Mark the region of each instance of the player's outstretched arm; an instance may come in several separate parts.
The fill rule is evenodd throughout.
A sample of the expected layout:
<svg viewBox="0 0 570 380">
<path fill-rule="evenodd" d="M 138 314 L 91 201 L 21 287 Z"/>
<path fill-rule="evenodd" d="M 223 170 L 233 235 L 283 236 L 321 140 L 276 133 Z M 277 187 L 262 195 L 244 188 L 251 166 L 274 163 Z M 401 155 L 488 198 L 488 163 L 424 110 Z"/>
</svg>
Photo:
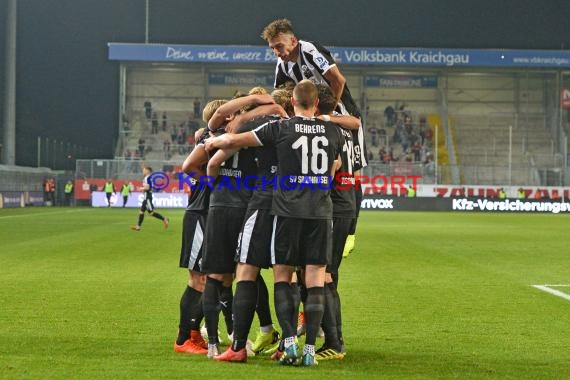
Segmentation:
<svg viewBox="0 0 570 380">
<path fill-rule="evenodd" d="M 340 72 L 339 68 L 335 65 L 330 68 L 324 75 L 325 79 L 326 79 L 336 99 L 337 103 L 339 102 L 346 82 L 346 80 L 342 73 Z"/>
<path fill-rule="evenodd" d="M 288 117 L 288 116 L 284 109 L 280 105 L 276 104 L 266 104 L 255 108 L 243 114 L 237 116 L 231 121 L 227 124 L 225 130 L 231 133 L 236 132 L 240 126 L 246 122 L 262 116 L 277 115 L 284 118 Z"/>
<path fill-rule="evenodd" d="M 275 103 L 270 94 L 255 94 L 233 99 L 217 108 L 213 115 L 208 122 L 208 128 L 213 131 L 226 123 L 228 118 L 229 118 L 241 109 L 246 106 L 254 104 L 260 105 L 265 104 L 271 104 Z"/>
<path fill-rule="evenodd" d="M 322 120 L 329 120 L 334 123 L 338 124 L 341 128 L 349 130 L 358 130 L 361 126 L 361 120 L 355 116 L 349 115 L 321 115 L 317 117 Z"/>
<path fill-rule="evenodd" d="M 247 147 L 254 147 L 262 145 L 255 133 L 251 132 L 247 132 L 239 134 L 226 134 L 213 138 L 205 140 L 205 145 L 206 151 L 210 151 L 216 149 L 229 149 Z"/>
</svg>

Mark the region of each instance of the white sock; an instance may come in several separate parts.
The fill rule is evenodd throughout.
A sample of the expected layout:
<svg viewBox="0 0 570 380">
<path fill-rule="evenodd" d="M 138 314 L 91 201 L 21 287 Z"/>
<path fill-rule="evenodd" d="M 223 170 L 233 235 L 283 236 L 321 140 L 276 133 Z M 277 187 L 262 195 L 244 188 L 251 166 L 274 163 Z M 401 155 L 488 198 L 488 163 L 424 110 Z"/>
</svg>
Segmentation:
<svg viewBox="0 0 570 380">
<path fill-rule="evenodd" d="M 284 348 L 287 348 L 291 346 L 295 343 L 295 337 L 288 337 L 284 339 Z"/>
<path fill-rule="evenodd" d="M 313 356 L 315 355 L 315 346 L 313 345 L 305 344 L 303 351 L 303 355 L 307 354 L 311 354 L 309 355 Z"/>
<path fill-rule="evenodd" d="M 261 326 L 260 328 L 260 332 L 263 333 L 268 333 L 273 331 L 274 330 L 274 326 L 271 324 L 266 326 Z"/>
</svg>

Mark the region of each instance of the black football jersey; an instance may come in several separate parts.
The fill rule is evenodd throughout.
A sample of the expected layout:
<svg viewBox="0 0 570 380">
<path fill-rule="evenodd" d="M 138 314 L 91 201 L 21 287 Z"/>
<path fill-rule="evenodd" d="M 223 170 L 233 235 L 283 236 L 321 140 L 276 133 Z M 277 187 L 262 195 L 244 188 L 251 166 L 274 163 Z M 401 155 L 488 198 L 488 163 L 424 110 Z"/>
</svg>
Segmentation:
<svg viewBox="0 0 570 380">
<path fill-rule="evenodd" d="M 254 132 L 263 146 L 275 146 L 277 152 L 278 166 L 277 188 L 273 197 L 272 210 L 275 215 L 308 219 L 332 219 L 332 202 L 330 196 L 332 181 L 330 169 L 334 161 L 340 153 L 344 141 L 337 126 L 330 122 L 325 122 L 314 118 L 295 117 L 285 120 L 266 124 L 255 129 Z"/>
<path fill-rule="evenodd" d="M 210 207 L 224 207 L 247 208 L 255 183 L 255 177 L 257 169 L 255 161 L 254 150 L 250 148 L 245 148 L 237 152 L 231 157 L 226 160 L 219 168 L 219 174 L 212 187 L 210 198 Z M 247 177 L 250 177 L 249 181 Z"/>
<path fill-rule="evenodd" d="M 316 84 L 329 84 L 324 77 L 325 73 L 332 67 L 337 66 L 329 50 L 317 43 L 299 40 L 299 56 L 296 62 L 286 62 L 279 58 L 276 67 L 275 79 L 274 86 L 277 87 L 291 80 L 297 83 L 304 79 L 310 80 Z M 338 108 L 338 113 L 349 114 L 360 118 L 360 111 L 353 98 L 347 85 L 345 83 Z"/>
<path fill-rule="evenodd" d="M 201 186 L 198 180 L 190 177 L 190 181 L 193 187 L 190 194 L 188 197 L 188 202 L 186 210 L 191 211 L 207 211 L 209 207 L 210 189 L 208 186 Z"/>
<path fill-rule="evenodd" d="M 276 150 L 274 146 L 262 146 L 253 149 L 257 166 L 256 186 L 248 205 L 249 209 L 259 209 L 270 210 L 272 206 L 273 193 L 278 163 Z M 238 133 L 251 131 L 258 127 L 271 122 L 278 122 L 281 117 L 273 116 L 265 116 L 245 123 L 238 129 Z"/>
<path fill-rule="evenodd" d="M 344 139 L 341 154 L 342 165 L 335 175 L 331 192 L 331 197 L 333 204 L 333 216 L 338 217 L 351 218 L 355 217 L 356 204 L 354 188 L 353 163 L 354 165 L 353 154 L 354 152 L 352 135 L 351 131 L 339 127 L 340 132 Z"/>
</svg>

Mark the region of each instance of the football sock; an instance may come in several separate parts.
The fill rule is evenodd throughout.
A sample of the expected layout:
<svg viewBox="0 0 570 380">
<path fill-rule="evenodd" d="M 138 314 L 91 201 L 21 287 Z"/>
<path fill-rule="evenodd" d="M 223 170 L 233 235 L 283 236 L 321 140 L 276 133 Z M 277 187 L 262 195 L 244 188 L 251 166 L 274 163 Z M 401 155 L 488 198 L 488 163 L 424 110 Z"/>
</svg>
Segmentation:
<svg viewBox="0 0 570 380">
<path fill-rule="evenodd" d="M 291 286 L 294 304 L 295 312 L 294 311 L 295 316 L 298 313 L 301 300 L 301 296 L 299 286 L 297 283 L 291 283 L 290 287 Z M 297 323 L 295 320 L 295 324 Z"/>
<path fill-rule="evenodd" d="M 337 320 L 336 324 L 337 328 L 337 335 L 341 346 L 345 344 L 344 343 L 342 332 L 342 320 L 341 303 L 339 294 L 337 288 L 335 284 L 334 289 L 333 296 L 335 300 L 336 304 L 336 309 L 337 315 L 336 313 Z"/>
<path fill-rule="evenodd" d="M 337 320 L 337 302 L 334 295 L 336 292 L 336 288 L 334 287 L 334 283 L 326 283 L 324 289 L 324 297 L 325 301 L 324 308 L 324 312 L 322 320 L 322 327 L 325 334 L 325 346 L 334 348 L 340 351 L 340 343 L 338 335 Z"/>
<path fill-rule="evenodd" d="M 296 336 L 296 322 L 292 325 L 292 317 L 295 312 L 294 309 L 294 303 L 290 285 L 286 282 L 278 282 L 274 284 L 274 301 L 276 314 L 281 327 L 283 336 L 287 338 Z"/>
<path fill-rule="evenodd" d="M 303 355 L 308 354 L 312 355 L 313 357 L 315 354 L 315 345 L 305 344 L 305 345 L 303 349 Z"/>
<path fill-rule="evenodd" d="M 193 323 L 192 318 L 193 310 L 199 307 L 199 302 L 202 294 L 191 287 L 187 286 L 181 298 L 180 303 L 180 315 L 179 330 L 178 337 L 176 343 L 181 346 L 190 336 L 190 332 L 192 328 Z"/>
<path fill-rule="evenodd" d="M 255 312 L 255 308 L 257 297 L 257 285 L 255 281 L 241 281 L 236 284 L 236 290 L 233 300 L 234 326 L 234 340 L 231 348 L 235 351 L 243 349 L 246 345 L 247 339 Z"/>
<path fill-rule="evenodd" d="M 221 306 L 219 302 L 222 285 L 222 282 L 209 277 L 207 277 L 202 299 L 203 305 L 203 310 L 208 336 L 208 343 L 213 344 L 218 344 L 218 322 Z"/>
<path fill-rule="evenodd" d="M 200 298 L 195 308 L 192 309 L 192 319 L 191 317 L 192 323 L 191 330 L 200 330 L 200 326 L 204 318 L 203 307 L 203 302 L 202 293 L 200 293 Z"/>
<path fill-rule="evenodd" d="M 152 216 L 160 220 L 164 220 L 164 217 L 160 214 L 156 212 L 154 212 L 153 211 Z"/>
<path fill-rule="evenodd" d="M 140 213 L 138 218 L 138 222 L 137 225 L 140 226 L 141 226 L 144 220 L 144 213 Z"/>
<path fill-rule="evenodd" d="M 220 296 L 220 300 L 221 310 L 223 314 L 226 325 L 228 335 L 233 333 L 233 325 L 232 310 L 233 296 L 232 287 L 231 285 L 228 287 L 222 286 Z"/>
<path fill-rule="evenodd" d="M 295 344 L 295 337 L 288 337 L 282 340 L 284 349 L 289 347 Z"/>
<path fill-rule="evenodd" d="M 306 329 L 306 344 L 313 345 L 315 344 L 318 331 L 323 317 L 324 309 L 324 287 L 313 287 L 307 289 L 307 300 L 304 305 L 304 310 Z"/>
<path fill-rule="evenodd" d="M 270 311 L 268 290 L 263 278 L 260 273 L 256 278 L 257 288 L 257 294 L 256 311 L 259 321 L 260 326 L 267 326 L 272 325 L 271 311 Z"/>
<path fill-rule="evenodd" d="M 305 285 L 302 281 L 298 281 L 298 285 L 300 297 L 300 301 L 304 304 L 305 304 L 307 297 L 307 289 Z"/>
</svg>

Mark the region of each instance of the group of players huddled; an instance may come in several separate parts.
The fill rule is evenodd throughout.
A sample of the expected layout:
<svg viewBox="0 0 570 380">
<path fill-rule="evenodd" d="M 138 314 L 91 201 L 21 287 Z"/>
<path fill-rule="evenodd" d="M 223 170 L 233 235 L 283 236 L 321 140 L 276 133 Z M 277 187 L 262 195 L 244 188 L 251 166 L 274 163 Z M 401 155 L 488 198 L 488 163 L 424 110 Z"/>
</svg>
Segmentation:
<svg viewBox="0 0 570 380">
<path fill-rule="evenodd" d="M 340 299 L 337 291 L 339 267 L 349 234 L 353 236 L 362 193 L 357 186 L 341 190 L 334 186 L 308 186 L 306 182 L 335 180 L 354 184 L 354 176 L 366 163 L 360 114 L 330 53 L 322 46 L 297 39 L 288 20 L 280 18 L 266 26 L 262 35 L 278 58 L 274 91 L 268 95 L 263 88 L 253 88 L 249 94 L 229 100 L 213 100 L 203 109 L 203 118 L 209 127 L 198 133 L 196 146 L 183 163 L 183 171 L 192 177 L 193 187 L 184 216 L 180 266 L 190 270 L 188 285 L 181 298 L 179 332 L 174 347 L 175 352 L 201 354 L 218 361 L 245 362 L 249 353 L 269 355 L 280 364 L 314 366 L 319 360 L 342 359 L 346 354 L 341 327 Z M 275 310 L 282 333 L 278 333 L 272 322 L 268 291 L 259 271 L 272 267 L 274 278 L 274 300 Z M 224 316 L 231 345 L 221 353 L 218 323 L 220 310 Z M 255 313 L 259 318 L 260 331 L 253 345 L 247 340 Z M 205 175 L 215 177 L 214 187 L 201 185 L 200 181 Z M 321 327 L 324 332 L 324 344 L 318 350 L 314 347 Z M 297 335 L 303 331 L 306 335 L 303 351 L 299 350 Z M 207 330 L 207 341 L 201 336 L 200 325 L 203 319 Z M 248 187 L 238 183 L 247 178 L 257 182 Z M 301 301 L 304 321 L 298 326 Z M 222 181 L 229 186 L 215 186 Z M 237 283 L 232 295 L 233 281 Z"/>
</svg>

